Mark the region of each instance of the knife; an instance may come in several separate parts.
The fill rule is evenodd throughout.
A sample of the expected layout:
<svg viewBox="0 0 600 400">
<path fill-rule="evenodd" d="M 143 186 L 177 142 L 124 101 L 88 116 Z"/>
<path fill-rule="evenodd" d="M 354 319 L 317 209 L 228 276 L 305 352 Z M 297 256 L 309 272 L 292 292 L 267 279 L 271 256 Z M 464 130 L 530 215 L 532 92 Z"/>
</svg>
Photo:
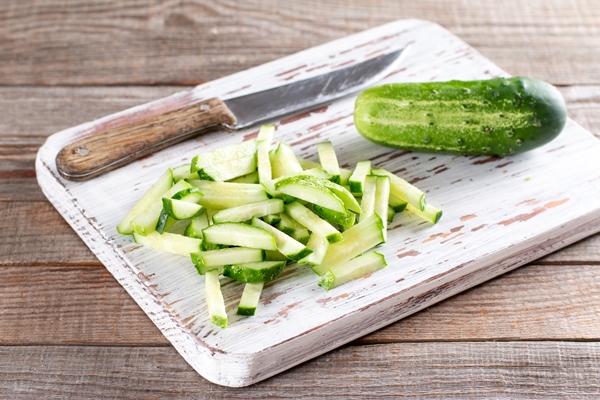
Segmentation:
<svg viewBox="0 0 600 400">
<path fill-rule="evenodd" d="M 356 64 L 303 80 L 242 96 L 225 99 L 213 98 L 127 124 L 106 130 L 68 145 L 56 155 L 56 164 L 59 174 L 67 179 L 75 181 L 84 181 L 127 164 L 137 159 L 211 129 L 224 129 L 228 131 L 234 131 L 295 112 L 308 109 L 367 88 L 388 75 L 407 53 L 407 47 Z"/>
</svg>

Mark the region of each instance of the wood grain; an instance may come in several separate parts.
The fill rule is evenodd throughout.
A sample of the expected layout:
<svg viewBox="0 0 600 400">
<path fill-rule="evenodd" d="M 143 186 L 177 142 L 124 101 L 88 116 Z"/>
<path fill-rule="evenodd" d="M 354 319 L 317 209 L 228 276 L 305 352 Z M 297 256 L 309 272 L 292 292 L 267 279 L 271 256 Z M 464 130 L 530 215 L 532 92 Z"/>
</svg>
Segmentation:
<svg viewBox="0 0 600 400">
<path fill-rule="evenodd" d="M 384 398 L 471 399 L 497 398 L 530 399 L 553 397 L 592 398 L 600 396 L 600 344 L 584 342 L 550 342 L 471 343 L 401 343 L 366 346 L 348 346 L 331 352 L 248 388 L 226 388 L 209 383 L 190 368 L 172 348 L 57 346 L 0 347 L 0 396 L 13 399 L 37 397 L 90 399 L 105 398 L 135 399 L 165 397 L 173 400 L 200 396 L 205 399 L 263 399 L 267 397 L 285 398 L 346 399 Z"/>
<path fill-rule="evenodd" d="M 573 340 L 600 340 L 600 271 L 596 265 L 530 265 L 476 287 L 353 342 L 357 345 L 405 342 L 440 341 Z M 168 345 L 168 341 L 106 269 L 101 266 L 46 266 L 31 266 L 0 267 L 0 307 L 3 311 L 0 321 L 0 346 L 77 344 L 86 345 L 128 345 L 143 346 Z"/>
<path fill-rule="evenodd" d="M 257 1 L 241 4 L 224 0 L 207 3 L 200 0 L 164 2 L 153 0 L 133 4 L 107 0 L 88 5 L 75 0 L 34 0 L 0 8 L 0 74 L 0 85 L 195 84 L 221 77 L 338 38 L 402 18 L 419 18 L 435 21 L 458 35 L 511 74 L 527 75 L 561 84 L 600 84 L 600 37 L 596 26 L 600 13 L 596 0 L 582 0 L 565 4 L 563 0 L 531 0 L 525 5 L 517 0 L 479 4 L 446 0 L 367 2 L 356 0 L 318 2 L 304 0 L 285 5 L 276 0 Z"/>
</svg>

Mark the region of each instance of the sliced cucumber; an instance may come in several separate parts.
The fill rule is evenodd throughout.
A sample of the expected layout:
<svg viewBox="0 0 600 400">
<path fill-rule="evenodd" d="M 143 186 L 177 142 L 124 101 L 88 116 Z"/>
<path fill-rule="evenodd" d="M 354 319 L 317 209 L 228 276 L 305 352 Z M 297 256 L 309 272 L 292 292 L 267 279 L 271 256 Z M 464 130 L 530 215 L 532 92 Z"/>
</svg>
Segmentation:
<svg viewBox="0 0 600 400">
<path fill-rule="evenodd" d="M 284 172 L 282 169 L 282 167 L 277 159 L 275 152 L 276 152 L 276 149 L 271 149 L 269 152 L 269 160 L 271 167 L 271 173 L 272 179 L 276 179 L 284 176 Z"/>
<path fill-rule="evenodd" d="M 208 271 L 222 267 L 228 264 L 263 261 L 265 257 L 264 250 L 251 248 L 235 247 L 222 249 L 197 252 L 197 251 L 191 254 L 191 258 L 199 274 L 204 274 Z"/>
<path fill-rule="evenodd" d="M 327 221 L 332 224 L 338 224 L 346 228 L 352 227 L 356 221 L 356 214 L 348 211 L 344 213 L 337 212 L 320 206 L 316 204 L 312 206 L 314 212 L 323 218 Z"/>
<path fill-rule="evenodd" d="M 317 168 L 321 168 L 321 164 L 318 162 L 303 158 L 299 157 L 297 157 L 297 159 L 302 168 L 305 170 Z"/>
<path fill-rule="evenodd" d="M 257 148 L 256 140 L 243 141 L 243 142 L 223 147 L 204 153 L 198 155 L 193 158 L 191 163 L 190 172 L 196 172 L 202 169 L 210 166 L 228 161 L 255 155 Z"/>
<path fill-rule="evenodd" d="M 271 214 L 263 217 L 263 221 L 264 221 L 270 225 L 274 225 L 278 224 L 281 220 L 281 218 L 279 214 Z"/>
<path fill-rule="evenodd" d="M 219 270 L 213 270 L 207 272 L 205 275 L 205 284 L 206 298 L 210 320 L 212 324 L 216 325 L 222 328 L 226 328 L 228 323 L 228 319 L 226 311 L 224 299 L 221 290 L 219 278 Z"/>
<path fill-rule="evenodd" d="M 280 221 L 275 227 L 298 241 L 303 244 L 306 244 L 310 236 L 310 233 L 306 227 L 293 219 L 288 215 L 283 212 L 279 214 Z"/>
<path fill-rule="evenodd" d="M 365 183 L 365 177 L 371 173 L 371 160 L 366 160 L 364 161 L 359 161 L 356 165 L 355 169 L 352 174 L 349 178 L 348 182 L 349 186 L 351 192 L 356 193 L 363 193 L 363 187 Z"/>
<path fill-rule="evenodd" d="M 268 196 L 263 186 L 259 184 L 248 184 L 224 182 L 213 182 L 195 179 L 188 181 L 191 185 L 200 189 L 204 196 L 200 199 L 199 204 L 209 209 L 219 210 L 223 209 L 260 201 L 267 200 Z"/>
<path fill-rule="evenodd" d="M 238 315 L 251 316 L 255 315 L 256 309 L 258 305 L 262 291 L 264 286 L 264 282 L 256 282 L 254 283 L 246 283 L 241 297 L 238 305 L 237 312 Z"/>
<path fill-rule="evenodd" d="M 192 218 L 185 230 L 184 235 L 190 237 L 203 239 L 202 230 L 209 226 L 208 216 L 206 212 L 205 212 L 193 218 Z"/>
<path fill-rule="evenodd" d="M 328 242 L 333 243 L 342 240 L 342 234 L 330 224 L 303 205 L 298 202 L 294 202 L 287 205 L 285 211 L 289 216 L 306 227 L 310 231 L 326 238 Z"/>
<path fill-rule="evenodd" d="M 162 174 L 157 180 L 145 193 L 120 222 L 117 226 L 117 231 L 122 234 L 132 234 L 134 230 L 131 224 L 132 220 L 153 204 L 157 202 L 173 185 L 173 172 L 170 168 Z"/>
<path fill-rule="evenodd" d="M 371 173 L 375 175 L 388 176 L 391 181 L 391 185 L 390 192 L 396 197 L 409 203 L 414 207 L 420 209 L 422 212 L 425 208 L 426 204 L 425 194 L 422 191 L 398 176 L 382 168 L 372 168 Z"/>
<path fill-rule="evenodd" d="M 191 163 L 186 163 L 188 164 L 184 164 L 172 169 L 173 171 L 173 180 L 174 182 L 178 182 L 179 180 L 183 180 L 196 177 L 198 176 L 194 173 L 190 172 Z"/>
<path fill-rule="evenodd" d="M 361 205 L 362 212 L 359 217 L 359 221 L 367 218 L 374 214 L 375 210 L 375 204 L 377 185 L 377 175 L 369 175 L 365 177 L 364 189 L 362 194 Z"/>
<path fill-rule="evenodd" d="M 289 145 L 285 143 L 280 142 L 274 154 L 274 162 L 279 164 L 278 166 L 281 176 L 290 176 L 295 175 L 300 173 L 304 170 L 300 165 L 293 151 Z"/>
<path fill-rule="evenodd" d="M 172 195 L 171 198 L 173 199 L 185 201 L 193 203 L 198 203 L 203 196 L 203 195 L 199 189 L 194 187 L 189 187 L 182 190 Z"/>
<path fill-rule="evenodd" d="M 439 209 L 428 203 L 423 211 L 420 210 L 414 207 L 409 203 L 406 210 L 435 225 L 441 219 L 443 212 Z"/>
<path fill-rule="evenodd" d="M 282 272 L 286 264 L 286 261 L 263 261 L 259 262 L 252 262 L 232 264 L 225 265 L 223 269 L 223 275 L 240 282 L 252 283 L 261 282 L 268 282 L 278 277 Z"/>
<path fill-rule="evenodd" d="M 322 263 L 320 265 L 313 267 L 313 271 L 319 275 L 323 274 L 329 269 L 346 262 L 359 255 L 371 249 L 384 241 L 383 228 L 381 219 L 376 213 L 343 232 L 343 240 L 334 244 L 330 244 Z"/>
<path fill-rule="evenodd" d="M 256 155 L 253 155 L 227 160 L 220 163 L 204 167 L 197 171 L 198 176 L 201 180 L 205 180 L 219 182 L 227 181 L 232 179 L 252 173 L 257 170 L 257 164 Z"/>
<path fill-rule="evenodd" d="M 397 197 L 395 197 L 393 193 L 390 193 L 389 201 L 389 205 L 393 208 L 395 212 L 401 212 L 405 210 L 408 204 L 408 202 Z M 391 192 L 391 187 L 390 190 Z"/>
<path fill-rule="evenodd" d="M 272 168 L 269 153 L 274 136 L 275 127 L 271 125 L 263 125 L 260 130 L 257 139 L 257 159 L 258 179 L 260 183 L 272 180 Z"/>
<path fill-rule="evenodd" d="M 388 204 L 390 192 L 390 181 L 389 177 L 385 176 L 378 176 L 376 179 L 376 191 L 374 207 L 374 212 L 381 217 L 383 227 L 382 230 L 383 230 L 384 242 L 387 241 L 387 228 L 388 218 L 387 220 L 388 212 Z"/>
<path fill-rule="evenodd" d="M 314 177 L 304 176 L 295 177 L 285 178 L 275 183 L 275 189 L 288 195 L 332 210 L 341 213 L 346 213 L 346 208 L 343 201 L 331 190 L 321 182 L 330 182 L 325 180 Z"/>
<path fill-rule="evenodd" d="M 177 220 L 191 219 L 199 213 L 203 208 L 200 204 L 189 202 L 182 200 L 175 200 L 177 199 L 163 197 L 162 199 L 163 207 L 164 211 L 171 217 Z"/>
<path fill-rule="evenodd" d="M 213 220 L 215 223 L 226 222 L 240 222 L 249 220 L 253 217 L 262 217 L 271 214 L 275 214 L 283 212 L 285 209 L 284 201 L 280 199 L 270 199 L 257 202 L 238 206 L 219 211 L 213 215 Z"/>
<path fill-rule="evenodd" d="M 391 224 L 393 221 L 394 217 L 396 213 L 396 212 L 392 207 L 388 205 L 387 214 L 387 220 L 388 224 Z"/>
<path fill-rule="evenodd" d="M 258 171 L 254 171 L 250 173 L 227 181 L 227 182 L 236 183 L 248 183 L 255 184 L 259 183 L 259 180 Z"/>
<path fill-rule="evenodd" d="M 312 250 L 312 253 L 303 258 L 298 260 L 298 264 L 304 266 L 311 268 L 322 263 L 324 257 L 327 251 L 329 245 L 329 241 L 324 237 L 320 235 L 313 232 L 310 237 L 307 243 L 307 247 Z"/>
<path fill-rule="evenodd" d="M 134 232 L 133 235 L 135 242 L 141 245 L 175 254 L 187 256 L 191 253 L 194 253 L 200 251 L 202 243 L 202 239 L 186 237 L 181 235 L 167 232 L 160 234 L 158 232 L 154 231 L 145 236 Z"/>
<path fill-rule="evenodd" d="M 318 284 L 325 289 L 329 290 L 347 282 L 363 277 L 368 274 L 374 272 L 387 266 L 384 256 L 380 253 L 373 251 L 359 256 L 345 263 L 333 267 L 327 270 L 322 276 Z"/>
<path fill-rule="evenodd" d="M 162 233 L 166 231 L 177 222 L 177 220 L 169 215 L 163 208 L 160 213 L 155 230 L 159 233 Z"/>
<path fill-rule="evenodd" d="M 331 142 L 328 141 L 326 142 L 317 143 L 317 150 L 320 162 L 322 167 L 326 172 L 330 174 L 332 178 L 332 182 L 341 183 L 340 173 L 340 169 L 337 157 L 333 146 Z"/>
<path fill-rule="evenodd" d="M 353 172 L 353 170 L 348 169 L 344 168 L 340 168 L 340 185 L 345 186 L 349 186 L 349 179 Z"/>
<path fill-rule="evenodd" d="M 179 181 L 168 190 L 160 197 L 156 199 L 141 213 L 132 220 L 130 224 L 134 231 L 141 235 L 147 235 L 156 230 L 156 228 L 162 209 L 163 211 L 162 197 L 169 197 L 181 190 L 191 187 L 186 181 Z"/>
<path fill-rule="evenodd" d="M 265 261 L 288 261 L 289 259 L 284 255 L 278 251 L 269 250 L 265 250 Z"/>
<path fill-rule="evenodd" d="M 261 228 L 270 233 L 274 237 L 277 246 L 277 250 L 291 260 L 296 261 L 310 254 L 312 251 L 303 244 L 272 226 L 257 218 L 252 218 L 252 224 L 254 227 Z"/>
<path fill-rule="evenodd" d="M 223 223 L 216 223 L 203 230 L 203 234 L 205 241 L 210 243 L 253 248 L 257 249 L 274 250 L 278 250 L 276 240 L 270 232 L 261 227 L 253 226 L 241 223 L 229 222 Z M 265 223 L 266 226 L 272 227 Z"/>
</svg>

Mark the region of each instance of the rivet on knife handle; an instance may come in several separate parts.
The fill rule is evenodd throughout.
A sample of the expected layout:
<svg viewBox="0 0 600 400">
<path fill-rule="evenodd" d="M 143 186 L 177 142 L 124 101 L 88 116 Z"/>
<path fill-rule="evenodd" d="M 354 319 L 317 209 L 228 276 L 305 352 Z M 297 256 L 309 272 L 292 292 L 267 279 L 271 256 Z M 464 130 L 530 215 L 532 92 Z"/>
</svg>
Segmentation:
<svg viewBox="0 0 600 400">
<path fill-rule="evenodd" d="M 98 133 L 69 145 L 62 149 L 56 156 L 56 163 L 59 173 L 67 179 L 77 181 L 86 180 L 119 167 L 147 155 L 186 139 L 202 130 L 217 127 L 223 127 L 235 125 L 236 119 L 226 105 L 220 99 L 214 98 L 134 122 Z"/>
</svg>

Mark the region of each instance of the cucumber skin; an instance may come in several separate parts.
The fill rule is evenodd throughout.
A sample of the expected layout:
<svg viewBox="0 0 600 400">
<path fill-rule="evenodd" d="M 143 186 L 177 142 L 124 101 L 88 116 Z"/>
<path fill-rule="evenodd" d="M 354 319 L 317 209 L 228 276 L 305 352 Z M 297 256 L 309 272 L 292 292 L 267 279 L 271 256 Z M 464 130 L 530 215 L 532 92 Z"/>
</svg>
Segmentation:
<svg viewBox="0 0 600 400">
<path fill-rule="evenodd" d="M 524 77 L 513 77 L 474 81 L 458 81 L 419 83 L 404 83 L 380 85 L 363 91 L 355 101 L 354 122 L 359 133 L 367 139 L 381 145 L 413 151 L 450 153 L 455 154 L 501 156 L 520 153 L 542 146 L 557 137 L 566 124 L 567 112 L 565 101 L 557 89 L 546 82 Z"/>
</svg>

